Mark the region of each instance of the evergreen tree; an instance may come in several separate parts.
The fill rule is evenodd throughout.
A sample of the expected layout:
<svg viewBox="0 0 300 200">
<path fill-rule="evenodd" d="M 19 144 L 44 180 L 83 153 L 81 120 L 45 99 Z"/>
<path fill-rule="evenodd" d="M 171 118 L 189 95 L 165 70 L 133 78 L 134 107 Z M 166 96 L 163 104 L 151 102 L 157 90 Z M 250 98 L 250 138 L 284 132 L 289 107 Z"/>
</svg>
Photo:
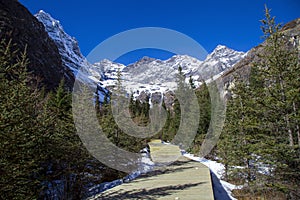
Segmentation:
<svg viewBox="0 0 300 200">
<path fill-rule="evenodd" d="M 241 181 L 239 182 L 248 186 L 255 184 L 257 171 L 255 161 L 257 160 L 257 156 L 262 146 L 261 142 L 266 138 L 260 137 L 263 135 L 258 131 L 259 125 L 259 119 L 257 116 L 261 114 L 261 109 L 257 107 L 252 98 L 249 98 L 252 94 L 249 88 L 249 83 L 237 77 L 236 78 L 235 86 L 233 90 L 234 95 L 228 103 L 227 107 L 225 127 L 224 127 L 218 147 L 222 160 L 226 167 L 225 177 L 229 179 L 230 178 Z M 237 168 L 234 166 L 242 166 L 242 168 Z"/>
<path fill-rule="evenodd" d="M 1 39 L 0 50 L 0 100 L 1 104 L 0 121 L 0 145 L 1 149 L 0 156 L 0 199 L 36 199 L 41 190 L 40 163 L 45 157 L 45 152 L 42 151 L 44 142 L 43 133 L 39 123 L 40 95 L 35 89 L 28 87 L 29 75 L 26 71 L 28 61 L 26 58 L 26 49 L 23 54 L 12 50 L 13 46 L 11 41 L 7 42 Z"/>
<path fill-rule="evenodd" d="M 200 110 L 199 109 L 200 115 L 199 125 L 198 127 L 197 134 L 193 142 L 193 146 L 191 150 L 194 152 L 192 153 L 198 154 L 200 150 L 202 143 L 207 133 L 210 122 L 211 116 L 211 107 L 209 91 L 205 81 L 202 81 L 201 86 L 195 91 L 197 96 L 199 106 Z"/>
<path fill-rule="evenodd" d="M 182 71 L 182 67 L 180 66 L 178 66 L 178 73 L 176 77 L 177 92 L 180 91 L 184 91 L 185 85 L 185 76 L 183 72 Z"/>
<path fill-rule="evenodd" d="M 240 181 L 245 184 L 245 188 L 254 195 L 269 192 L 275 192 L 275 194 L 284 193 L 288 199 L 295 199 L 299 198 L 299 146 L 295 144 L 295 140 L 298 136 L 298 128 L 299 113 L 298 109 L 299 101 L 299 79 L 298 75 L 299 67 L 297 48 L 293 47 L 289 42 L 289 37 L 280 30 L 280 25 L 276 24 L 274 18 L 270 16 L 269 9 L 266 8 L 266 19 L 261 21 L 263 24 L 262 29 L 266 40 L 263 46 L 264 50 L 259 54 L 260 60 L 252 65 L 251 70 L 251 75 L 248 81 L 240 77 L 235 78 L 233 93 L 233 97 L 228 101 L 226 122 L 221 139 L 218 144 L 219 154 L 226 168 L 225 178 L 233 178 Z M 260 173 L 258 167 L 263 164 L 269 166 L 269 172 L 264 174 Z"/>
<path fill-rule="evenodd" d="M 275 23 L 275 17 L 271 17 L 270 11 L 266 6 L 266 19 L 261 21 L 263 24 L 262 29 L 266 40 L 264 48 L 265 50 L 260 56 L 263 60 L 259 63 L 255 63 L 258 70 L 258 75 L 263 79 L 264 87 L 263 95 L 258 96 L 257 103 L 264 107 L 267 111 L 264 116 L 265 121 L 268 125 L 271 134 L 276 140 L 276 149 L 273 149 L 273 161 L 276 167 L 274 171 L 274 176 L 275 180 L 271 184 L 275 189 L 283 191 L 287 194 L 288 198 L 299 198 L 300 192 L 298 188 L 300 184 L 299 161 L 299 139 L 297 144 L 296 140 L 299 136 L 299 113 L 298 109 L 299 105 L 299 91 L 300 85 L 298 73 L 300 69 L 298 53 L 298 47 L 291 44 L 289 40 L 289 36 L 279 30 L 281 26 Z"/>
<path fill-rule="evenodd" d="M 55 182 L 61 181 L 63 186 L 57 186 L 64 189 L 63 191 L 59 190 L 59 197 L 66 199 L 70 199 L 83 198 L 85 194 L 85 187 L 89 182 L 93 182 L 93 178 L 100 178 L 94 173 L 99 173 L 94 163 L 100 164 L 99 162 L 95 162 L 83 145 L 76 132 L 73 120 L 71 106 L 71 94 L 64 89 L 64 81 L 62 80 L 55 93 L 50 93 L 44 106 L 44 125 L 46 128 L 45 132 L 49 132 L 50 137 L 44 147 L 48 154 L 47 160 L 43 163 L 48 169 L 44 172 L 45 174 L 47 184 L 52 186 L 44 191 L 49 192 L 50 188 L 55 188 Z M 94 174 L 95 176 L 86 177 L 83 172 L 89 170 L 89 174 Z M 88 170 L 87 165 L 90 165 Z"/>
<path fill-rule="evenodd" d="M 102 181 L 107 181 L 115 179 L 116 172 L 109 169 L 94 159 L 86 150 L 76 133 L 73 121 L 71 106 L 71 96 L 69 92 L 64 89 L 64 84 L 63 80 L 56 91 L 46 94 L 44 90 L 38 90 L 32 83 L 32 77 L 27 73 L 26 68 L 28 61 L 26 58 L 26 51 L 22 55 L 17 51 L 12 51 L 12 46 L 11 41 L 7 43 L 2 39 L 0 47 L 0 106 L 1 108 L 0 119 L 1 138 L 0 143 L 1 150 L 0 157 L 0 199 L 51 199 L 55 198 L 64 199 L 81 199 L 86 197 L 88 185 L 98 184 Z M 106 170 L 109 175 L 110 178 L 107 178 Z"/>
</svg>

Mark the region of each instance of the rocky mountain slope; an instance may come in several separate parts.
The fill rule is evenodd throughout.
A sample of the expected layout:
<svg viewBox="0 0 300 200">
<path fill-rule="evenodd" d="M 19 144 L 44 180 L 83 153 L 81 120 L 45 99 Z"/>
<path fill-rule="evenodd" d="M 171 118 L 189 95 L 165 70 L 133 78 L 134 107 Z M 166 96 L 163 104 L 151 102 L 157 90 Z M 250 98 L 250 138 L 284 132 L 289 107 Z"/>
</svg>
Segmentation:
<svg viewBox="0 0 300 200">
<path fill-rule="evenodd" d="M 104 77 L 103 73 L 103 69 L 95 65 L 95 66 L 88 62 L 86 58 L 81 54 L 79 46 L 77 40 L 66 33 L 63 28 L 59 21 L 51 17 L 51 15 L 41 10 L 35 16 L 44 26 L 50 38 L 53 40 L 57 47 L 62 60 L 63 65 L 70 69 L 73 73 L 75 77 L 80 69 L 81 75 L 76 77 L 81 81 L 96 89 L 97 88 L 103 101 L 105 97 L 109 91 L 102 87 L 100 82 Z"/>
<path fill-rule="evenodd" d="M 69 68 L 62 63 L 60 54 L 56 45 L 47 34 L 43 25 L 23 6 L 16 0 L 0 0 L 0 38 L 8 40 L 12 38 L 12 42 L 16 44 L 15 48 L 23 52 L 26 46 L 27 56 L 29 60 L 28 70 L 42 79 L 41 86 L 47 87 L 45 89 L 51 90 L 57 87 L 61 79 L 64 78 L 67 87 L 71 89 L 75 78 Z"/>
<path fill-rule="evenodd" d="M 209 81 L 212 77 L 215 78 L 219 76 L 225 71 L 229 69 L 246 55 L 244 52 L 237 52 L 225 46 L 218 45 L 212 53 L 208 55 L 206 59 L 202 61 L 187 55 L 176 55 L 166 60 L 162 60 L 146 57 L 145 57 L 133 64 L 127 66 L 127 67 L 121 64 L 112 62 L 107 59 L 95 64 L 101 68 L 107 78 L 102 83 L 107 87 L 113 87 L 116 83 L 116 74 L 119 69 L 122 72 L 123 84 L 125 88 L 128 92 L 133 93 L 138 96 L 140 91 L 144 91 L 150 95 L 154 93 L 164 93 L 170 90 L 176 89 L 176 77 L 178 73 L 178 68 L 180 65 L 188 83 L 190 75 L 196 84 L 194 85 L 199 85 L 202 80 Z"/>
<path fill-rule="evenodd" d="M 78 44 L 77 40 L 66 33 L 58 20 L 53 19 L 50 15 L 42 10 L 40 10 L 35 16 L 40 22 L 44 24 L 46 30 L 50 37 L 55 43 L 57 45 L 58 49 L 63 61 L 64 65 L 71 69 L 75 75 L 80 67 L 87 68 L 91 66 L 86 59 L 81 53 Z"/>
<path fill-rule="evenodd" d="M 258 63 L 261 59 L 259 55 L 260 54 L 264 53 L 264 49 L 265 43 L 263 43 L 253 48 L 249 51 L 245 57 L 235 64 L 232 68 L 228 70 L 224 73 L 222 75 L 220 78 L 224 88 L 224 90 L 228 91 L 234 79 L 234 75 L 238 74 L 240 76 L 245 78 L 246 80 L 251 74 L 251 65 L 254 63 Z M 300 52 L 300 18 L 298 18 L 286 24 L 282 27 L 280 31 L 287 37 L 289 38 L 290 45 L 295 46 L 297 47 Z M 299 61 L 300 59 L 300 53 L 299 55 Z"/>
</svg>

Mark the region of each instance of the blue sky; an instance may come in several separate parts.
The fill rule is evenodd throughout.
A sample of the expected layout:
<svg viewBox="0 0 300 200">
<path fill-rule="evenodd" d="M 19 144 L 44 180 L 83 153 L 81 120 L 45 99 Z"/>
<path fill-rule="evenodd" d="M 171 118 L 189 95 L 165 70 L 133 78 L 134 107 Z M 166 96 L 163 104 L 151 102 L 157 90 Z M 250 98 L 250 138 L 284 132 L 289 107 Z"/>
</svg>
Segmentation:
<svg viewBox="0 0 300 200">
<path fill-rule="evenodd" d="M 262 42 L 261 38 L 260 24 L 259 20 L 264 17 L 264 4 L 266 3 L 272 10 L 272 15 L 276 16 L 277 22 L 285 23 L 294 19 L 300 17 L 300 1 L 296 0 L 223 0 L 213 0 L 209 1 L 193 0 L 87 0 L 83 1 L 59 0 L 44 0 L 40 1 L 26 0 L 18 0 L 34 14 L 42 9 L 47 12 L 60 21 L 66 32 L 70 35 L 75 37 L 79 42 L 81 51 L 85 56 L 101 42 L 110 37 L 123 31 L 130 29 L 142 27 L 161 27 L 175 30 L 185 34 L 197 41 L 200 44 L 210 53 L 218 44 L 222 44 L 239 51 L 247 51 Z M 127 63 L 133 62 L 144 55 L 165 59 L 171 55 L 170 53 L 157 50 L 145 49 L 147 50 L 138 51 L 131 53 L 119 59 L 120 62 Z"/>
</svg>

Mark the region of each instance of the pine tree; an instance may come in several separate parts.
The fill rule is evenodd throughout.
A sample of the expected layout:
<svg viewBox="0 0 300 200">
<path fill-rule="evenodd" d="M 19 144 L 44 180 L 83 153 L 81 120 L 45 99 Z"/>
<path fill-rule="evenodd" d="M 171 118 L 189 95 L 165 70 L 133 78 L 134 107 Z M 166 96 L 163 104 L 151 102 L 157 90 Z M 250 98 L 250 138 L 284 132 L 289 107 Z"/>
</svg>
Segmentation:
<svg viewBox="0 0 300 200">
<path fill-rule="evenodd" d="M 12 51 L 13 46 L 11 41 L 7 43 L 2 39 L 0 46 L 0 105 L 1 109 L 0 118 L 0 145 L 1 149 L 0 156 L 0 199 L 51 199 L 55 198 L 64 199 L 81 199 L 86 198 L 87 190 L 88 186 L 94 185 L 104 181 L 110 181 L 118 178 L 120 173 L 105 166 L 90 155 L 76 133 L 71 106 L 71 93 L 65 89 L 63 80 L 57 89 L 47 94 L 44 89 L 40 90 L 32 84 L 33 77 L 26 70 L 28 63 L 26 56 L 26 51 L 22 54 L 17 51 Z M 79 105 L 80 114 L 75 112 L 77 118 L 82 115 L 83 124 L 88 127 L 91 119 L 85 118 L 87 110 L 83 103 Z M 91 98 L 83 95 L 82 98 L 88 98 L 88 101 L 92 104 Z M 87 134 L 91 133 L 93 129 L 88 129 Z"/>
<path fill-rule="evenodd" d="M 272 192 L 276 194 L 282 193 L 286 194 L 288 199 L 297 199 L 299 196 L 299 153 L 297 153 L 299 147 L 294 145 L 297 137 L 299 113 L 298 111 L 299 99 L 299 79 L 298 75 L 299 67 L 299 62 L 297 54 L 294 47 L 289 44 L 289 36 L 285 35 L 280 29 L 280 25 L 276 24 L 274 18 L 270 16 L 269 9 L 266 8 L 266 19 L 261 21 L 263 24 L 262 29 L 266 40 L 263 46 L 263 50 L 259 57 L 259 61 L 253 64 L 251 68 L 251 75 L 248 81 L 241 77 L 236 77 L 234 82 L 233 97 L 228 101 L 225 127 L 218 145 L 219 154 L 226 168 L 226 173 L 224 177 L 242 181 L 247 187 L 243 188 L 254 195 L 261 193 Z M 258 167 L 263 164 L 269 166 L 269 173 L 263 174 L 259 172 Z M 242 166 L 242 168 L 234 167 L 236 166 Z"/>
<path fill-rule="evenodd" d="M 59 196 L 66 199 L 83 198 L 85 191 L 85 186 L 88 182 L 92 182 L 93 177 L 91 176 L 88 178 L 81 173 L 87 170 L 86 166 L 93 160 L 85 148 L 77 135 L 73 121 L 71 106 L 71 96 L 70 92 L 66 91 L 64 87 L 64 80 L 62 80 L 55 93 L 51 92 L 48 96 L 44 106 L 44 114 L 43 118 L 44 124 L 47 127 L 45 131 L 49 133 L 50 136 L 47 143 L 44 148 L 48 153 L 47 161 L 43 164 L 46 166 L 52 166 L 45 173 L 45 175 L 48 185 L 53 185 L 50 187 L 54 187 L 56 181 L 62 181 L 64 190 L 59 192 Z M 92 174 L 95 172 L 91 170 L 88 173 Z M 90 163 L 90 170 L 93 165 Z M 96 167 L 92 168 L 96 171 Z"/>
<path fill-rule="evenodd" d="M 226 172 L 225 177 L 229 179 L 229 175 L 236 180 L 240 180 L 244 184 L 248 186 L 255 183 L 257 171 L 255 162 L 259 148 L 259 141 L 264 139 L 260 137 L 258 129 L 259 124 L 257 116 L 258 115 L 257 111 L 261 111 L 254 102 L 251 95 L 252 95 L 248 82 L 237 77 L 236 78 L 235 86 L 233 92 L 234 96 L 229 101 L 227 107 L 225 127 L 224 127 L 220 142 L 218 146 L 219 151 L 222 156 L 222 161 L 226 167 Z M 242 166 L 242 168 L 236 168 L 233 166 Z"/>
<path fill-rule="evenodd" d="M 275 24 L 275 17 L 271 17 L 270 11 L 266 6 L 266 19 L 261 21 L 263 24 L 262 29 L 266 40 L 264 48 L 266 50 L 259 56 L 262 58 L 262 62 L 256 63 L 259 75 L 264 81 L 264 90 L 257 100 L 258 103 L 267 109 L 267 111 L 264 117 L 266 122 L 270 128 L 270 132 L 276 140 L 277 145 L 276 149 L 273 149 L 273 161 L 276 167 L 274 174 L 276 184 L 270 183 L 278 190 L 283 190 L 288 196 L 288 198 L 296 198 L 300 193 L 297 187 L 300 184 L 299 179 L 300 175 L 299 170 L 299 138 L 298 141 L 298 145 L 295 141 L 299 136 L 299 113 L 298 109 L 299 103 L 299 91 L 300 85 L 298 73 L 300 69 L 297 47 L 293 46 L 289 40 L 289 36 L 280 30 L 280 24 Z"/>
<path fill-rule="evenodd" d="M 36 199 L 41 191 L 40 163 L 45 157 L 45 152 L 42 151 L 43 143 L 43 133 L 39 125 L 38 117 L 40 106 L 40 95 L 36 90 L 28 86 L 29 79 L 29 75 L 26 70 L 28 63 L 26 56 L 26 48 L 23 54 L 13 50 L 12 41 L 7 42 L 1 39 L 0 50 L 0 99 L 1 104 L 0 123 L 1 134 L 0 143 L 1 148 L 0 159 L 0 169 L 1 173 L 0 180 L 0 199 Z"/>
<path fill-rule="evenodd" d="M 205 81 L 202 81 L 201 85 L 196 91 L 196 93 L 200 110 L 200 117 L 199 124 L 196 137 L 195 138 L 193 142 L 193 146 L 192 149 L 193 153 L 198 154 L 200 150 L 200 148 L 208 130 L 209 124 L 210 124 L 211 114 L 211 107 L 209 91 Z"/>
<path fill-rule="evenodd" d="M 180 91 L 184 91 L 185 85 L 185 76 L 182 70 L 182 67 L 180 66 L 178 66 L 178 73 L 176 77 L 177 91 L 177 92 Z"/>
</svg>

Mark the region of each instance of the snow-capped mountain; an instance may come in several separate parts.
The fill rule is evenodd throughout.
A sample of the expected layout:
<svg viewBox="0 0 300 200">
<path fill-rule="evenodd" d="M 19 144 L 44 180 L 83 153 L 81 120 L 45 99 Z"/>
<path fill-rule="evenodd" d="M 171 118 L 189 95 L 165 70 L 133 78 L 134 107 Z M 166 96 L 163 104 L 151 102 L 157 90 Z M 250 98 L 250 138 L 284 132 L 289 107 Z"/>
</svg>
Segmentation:
<svg viewBox="0 0 300 200">
<path fill-rule="evenodd" d="M 159 93 L 163 94 L 170 90 L 176 89 L 176 78 L 179 66 L 181 66 L 183 72 L 186 77 L 186 82 L 188 82 L 190 76 L 194 79 L 195 85 L 199 85 L 202 80 L 206 81 L 221 74 L 243 58 L 246 54 L 242 52 L 235 51 L 225 46 L 220 45 L 216 47 L 214 51 L 203 61 L 197 59 L 187 55 L 175 55 L 166 60 L 162 60 L 146 57 L 144 57 L 138 61 L 127 66 L 105 59 L 94 64 L 89 63 L 85 57 L 81 54 L 77 40 L 66 33 L 59 21 L 54 19 L 47 13 L 42 10 L 34 16 L 44 24 L 45 28 L 52 40 L 56 43 L 64 65 L 70 68 L 76 76 L 78 69 L 83 73 L 81 80 L 96 88 L 100 89 L 101 93 L 107 93 L 105 87 L 109 88 L 115 85 L 118 71 L 122 72 L 123 85 L 128 93 L 133 93 L 137 96 L 143 91 L 149 94 Z"/>
<path fill-rule="evenodd" d="M 74 80 L 74 76 L 72 72 L 68 67 L 63 65 L 61 58 L 56 45 L 45 30 L 44 26 L 18 1 L 6 0 L 4 1 L 0 0 L 0 34 L 1 42 L 7 44 L 0 47 L 4 49 L 11 39 L 13 46 L 13 51 L 19 49 L 18 55 L 26 49 L 26 57 L 30 62 L 27 68 L 31 75 L 38 78 L 38 81 L 33 81 L 35 86 L 39 88 L 45 88 L 46 91 L 51 91 L 58 87 L 61 79 L 65 79 L 65 88 L 71 91 Z"/>
<path fill-rule="evenodd" d="M 182 66 L 182 71 L 186 74 L 194 72 L 197 66 L 202 62 L 198 60 L 189 56 L 183 55 L 175 55 L 169 59 L 164 61 L 157 59 L 145 57 L 133 64 L 126 66 L 106 60 L 99 62 L 94 65 L 101 65 L 107 78 L 106 80 L 102 82 L 107 87 L 115 85 L 116 79 L 116 74 L 118 70 L 121 70 L 122 74 L 123 83 L 127 91 L 130 92 L 144 91 L 152 93 L 157 92 L 164 92 L 168 90 L 172 90 L 176 88 L 176 75 L 178 72 L 178 65 Z"/>
<path fill-rule="evenodd" d="M 94 64 L 93 67 L 98 69 L 98 70 L 102 71 L 105 79 L 114 79 L 114 81 L 117 77 L 117 72 L 119 71 L 123 71 L 123 70 L 126 66 L 122 64 L 113 62 L 107 59 L 105 59 L 101 61 Z"/>
<path fill-rule="evenodd" d="M 34 16 L 41 22 L 42 22 L 51 39 L 55 42 L 55 43 L 58 48 L 60 56 L 61 54 L 63 64 L 69 68 L 76 75 L 77 75 L 79 68 L 82 73 L 76 78 L 79 78 L 86 83 L 95 88 L 101 89 L 101 92 L 106 91 L 105 89 L 101 88 L 100 80 L 104 77 L 102 68 L 95 66 L 88 62 L 86 58 L 81 54 L 78 44 L 77 40 L 66 33 L 63 28 L 59 21 L 53 18 L 47 13 L 41 10 Z"/>
<path fill-rule="evenodd" d="M 89 65 L 88 61 L 86 59 L 81 53 L 78 44 L 77 40 L 66 33 L 58 20 L 53 19 L 50 15 L 42 10 L 35 15 L 35 16 L 39 21 L 43 23 L 48 34 L 55 42 L 59 50 L 59 52 L 62 57 L 62 59 L 66 66 L 70 68 L 73 72 L 73 73 L 77 73 L 79 67 L 85 67 Z"/>
<path fill-rule="evenodd" d="M 107 87 L 115 85 L 116 79 L 116 73 L 119 68 L 122 72 L 123 85 L 128 92 L 138 94 L 141 90 L 151 94 L 159 92 L 164 93 L 169 90 L 174 90 L 176 87 L 176 76 L 178 73 L 179 66 L 181 66 L 183 72 L 186 77 L 186 82 L 188 82 L 190 75 L 197 86 L 203 80 L 208 81 L 213 77 L 220 76 L 220 74 L 230 68 L 236 63 L 243 58 L 246 54 L 242 52 L 235 51 L 225 46 L 218 45 L 212 53 L 208 55 L 206 59 L 202 61 L 187 55 L 175 55 L 166 60 L 162 60 L 146 57 L 144 57 L 140 60 L 125 67 L 124 65 L 106 60 L 104 60 L 95 65 L 99 65 L 104 72 L 107 78 L 106 80 L 102 82 Z"/>
<path fill-rule="evenodd" d="M 197 76 L 198 74 L 200 79 L 206 80 L 211 78 L 211 77 L 221 73 L 232 67 L 239 61 L 247 55 L 243 52 L 236 51 L 227 47 L 222 45 L 218 45 L 213 51 L 214 52 L 210 53 L 201 65 L 196 71 L 195 73 Z"/>
<path fill-rule="evenodd" d="M 187 55 L 175 55 L 167 60 L 163 61 L 156 59 L 145 57 L 139 61 L 125 68 L 124 71 L 127 77 L 136 82 L 144 83 L 148 83 L 152 82 L 154 83 L 173 82 L 176 74 L 178 73 L 178 67 L 181 66 L 182 68 L 182 72 L 187 75 L 192 74 L 196 71 L 196 69 L 200 66 L 202 62 L 194 58 Z"/>
</svg>

